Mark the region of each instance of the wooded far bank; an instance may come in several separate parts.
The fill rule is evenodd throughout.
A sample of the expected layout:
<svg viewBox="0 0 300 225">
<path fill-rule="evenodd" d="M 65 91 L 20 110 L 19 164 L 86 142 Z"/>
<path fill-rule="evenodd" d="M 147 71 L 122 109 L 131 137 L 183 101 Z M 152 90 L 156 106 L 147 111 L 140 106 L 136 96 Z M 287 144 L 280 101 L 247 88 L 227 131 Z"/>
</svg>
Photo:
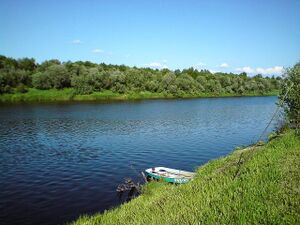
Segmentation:
<svg viewBox="0 0 300 225">
<path fill-rule="evenodd" d="M 219 73 L 212 73 L 208 70 L 199 70 L 192 68 L 180 70 L 158 69 L 130 67 L 123 65 L 98 64 L 87 61 L 67 62 L 61 62 L 56 59 L 48 60 L 39 64 L 32 58 L 15 59 L 3 56 L 0 56 L 0 96 L 2 101 L 13 98 L 26 100 L 26 96 L 21 95 L 27 92 L 27 96 L 37 95 L 38 90 L 49 90 L 49 92 L 39 92 L 43 95 L 52 95 L 55 91 L 59 95 L 63 95 L 67 92 L 72 96 L 67 98 L 73 100 L 74 96 L 91 95 L 102 95 L 109 94 L 108 98 L 112 96 L 124 99 L 147 98 L 202 97 L 221 96 L 274 95 L 278 94 L 282 81 L 282 77 L 264 77 L 260 74 L 250 77 L 245 72 L 238 74 L 217 72 Z"/>
</svg>

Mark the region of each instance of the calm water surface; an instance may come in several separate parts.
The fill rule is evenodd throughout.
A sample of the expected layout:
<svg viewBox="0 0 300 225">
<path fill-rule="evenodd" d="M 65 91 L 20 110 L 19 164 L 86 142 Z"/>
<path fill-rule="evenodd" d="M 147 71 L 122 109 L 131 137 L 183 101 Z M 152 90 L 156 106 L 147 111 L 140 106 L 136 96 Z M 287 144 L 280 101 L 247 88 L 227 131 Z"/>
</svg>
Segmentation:
<svg viewBox="0 0 300 225">
<path fill-rule="evenodd" d="M 126 176 L 139 180 L 137 172 L 153 166 L 164 166 L 189 170 L 193 170 L 209 160 L 228 154 L 235 147 L 252 143 L 256 140 L 270 118 L 275 109 L 276 97 L 244 97 L 242 98 L 223 98 L 176 100 L 152 100 L 137 102 L 130 102 L 102 104 L 96 103 L 21 105 L 0 106 L 0 224 L 62 224 L 73 220 L 82 214 L 100 212 L 120 204 L 122 200 L 115 192 L 117 186 Z"/>
</svg>

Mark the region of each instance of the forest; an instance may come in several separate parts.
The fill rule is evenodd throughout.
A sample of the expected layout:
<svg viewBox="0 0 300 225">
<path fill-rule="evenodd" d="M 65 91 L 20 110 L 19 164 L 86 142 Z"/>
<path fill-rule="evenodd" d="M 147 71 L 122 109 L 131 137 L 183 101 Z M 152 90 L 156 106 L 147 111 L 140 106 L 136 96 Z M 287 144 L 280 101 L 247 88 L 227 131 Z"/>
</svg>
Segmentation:
<svg viewBox="0 0 300 225">
<path fill-rule="evenodd" d="M 102 63 L 98 64 L 87 61 L 66 62 L 62 62 L 56 59 L 47 60 L 38 64 L 34 58 L 27 58 L 15 59 L 0 55 L 0 94 L 9 93 L 26 93 L 31 88 L 42 90 L 72 88 L 75 94 L 88 95 L 94 92 L 100 92 L 108 90 L 112 92 L 122 94 L 143 92 L 169 94 L 175 97 L 188 96 L 199 96 L 204 93 L 212 96 L 231 95 L 245 95 L 249 94 L 258 95 L 264 95 L 277 92 L 280 88 L 282 81 L 282 77 L 264 77 L 260 74 L 250 77 L 244 72 L 239 74 L 218 72 L 213 74 L 208 70 L 199 70 L 191 68 L 181 70 L 157 69 L 132 67 L 121 65 L 114 65 Z"/>
</svg>

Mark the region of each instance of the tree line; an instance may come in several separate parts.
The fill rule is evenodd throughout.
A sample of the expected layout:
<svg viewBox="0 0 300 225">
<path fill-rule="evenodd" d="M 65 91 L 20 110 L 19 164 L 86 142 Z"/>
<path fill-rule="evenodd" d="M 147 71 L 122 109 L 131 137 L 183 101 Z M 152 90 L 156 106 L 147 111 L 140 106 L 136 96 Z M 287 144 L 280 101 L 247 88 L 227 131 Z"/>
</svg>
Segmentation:
<svg viewBox="0 0 300 225">
<path fill-rule="evenodd" d="M 34 58 L 27 58 L 15 59 L 0 55 L 0 94 L 6 93 L 25 92 L 30 88 L 43 89 L 41 90 L 54 89 L 73 88 L 77 94 L 88 94 L 98 91 L 110 90 L 121 94 L 126 93 L 148 91 L 154 93 L 164 93 L 171 94 L 175 96 L 190 95 L 198 95 L 202 93 L 221 94 L 237 94 L 241 95 L 249 93 L 263 94 L 279 89 L 282 81 L 282 77 L 263 77 L 260 73 L 252 77 L 247 76 L 245 72 L 238 74 L 218 72 L 219 73 L 212 73 L 208 70 L 199 70 L 192 68 L 180 70 L 158 69 L 130 67 L 124 65 L 98 64 L 87 61 L 66 62 L 62 62 L 56 59 L 48 60 L 38 64 Z"/>
</svg>

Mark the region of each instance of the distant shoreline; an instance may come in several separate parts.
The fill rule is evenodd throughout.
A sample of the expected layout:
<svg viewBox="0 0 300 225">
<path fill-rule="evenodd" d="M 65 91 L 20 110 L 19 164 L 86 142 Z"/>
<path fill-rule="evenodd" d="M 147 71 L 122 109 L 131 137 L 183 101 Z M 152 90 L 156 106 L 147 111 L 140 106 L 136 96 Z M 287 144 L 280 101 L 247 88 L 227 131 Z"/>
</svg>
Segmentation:
<svg viewBox="0 0 300 225">
<path fill-rule="evenodd" d="M 222 93 L 218 94 L 212 93 L 186 94 L 180 96 L 176 96 L 171 94 L 165 93 L 139 92 L 133 92 L 121 94 L 117 93 L 107 90 L 100 92 L 94 92 L 88 95 L 76 94 L 74 88 L 66 88 L 62 90 L 51 89 L 49 90 L 39 90 L 34 88 L 30 88 L 27 93 L 20 93 L 4 94 L 0 95 L 0 104 L 7 103 L 36 103 L 59 102 L 95 102 L 118 101 L 145 100 L 150 99 L 178 99 L 201 98 L 228 97 L 239 97 L 262 96 L 277 96 L 279 93 L 279 91 L 275 91 L 264 93 L 253 93 L 235 94 Z"/>
</svg>

